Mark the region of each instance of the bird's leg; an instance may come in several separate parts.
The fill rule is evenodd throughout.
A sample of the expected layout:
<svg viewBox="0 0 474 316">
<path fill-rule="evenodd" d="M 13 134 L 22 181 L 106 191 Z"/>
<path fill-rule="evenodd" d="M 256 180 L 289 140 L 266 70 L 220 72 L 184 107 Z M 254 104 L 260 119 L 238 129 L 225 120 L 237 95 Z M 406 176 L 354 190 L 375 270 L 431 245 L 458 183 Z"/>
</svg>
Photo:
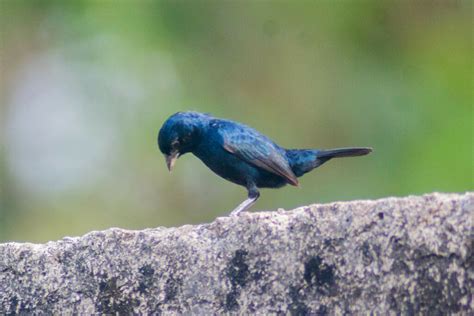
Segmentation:
<svg viewBox="0 0 474 316">
<path fill-rule="evenodd" d="M 238 216 L 241 212 L 245 211 L 253 205 L 256 201 L 259 198 L 260 194 L 256 187 L 254 186 L 250 188 L 249 189 L 248 194 L 248 198 L 245 200 L 233 210 L 230 214 L 230 216 Z"/>
</svg>

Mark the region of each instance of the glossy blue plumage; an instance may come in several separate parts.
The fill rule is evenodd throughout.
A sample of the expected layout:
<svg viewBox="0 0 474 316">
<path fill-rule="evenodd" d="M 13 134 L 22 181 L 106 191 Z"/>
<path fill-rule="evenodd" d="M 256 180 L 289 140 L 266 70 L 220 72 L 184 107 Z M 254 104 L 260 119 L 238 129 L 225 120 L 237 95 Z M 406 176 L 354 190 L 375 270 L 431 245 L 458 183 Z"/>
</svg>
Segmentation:
<svg viewBox="0 0 474 316">
<path fill-rule="evenodd" d="M 209 115 L 196 112 L 178 112 L 172 116 L 165 122 L 158 135 L 158 144 L 162 153 L 167 156 L 167 161 L 189 152 L 191 152 L 218 175 L 232 182 L 246 187 L 249 192 L 249 197 L 255 200 L 259 195 L 258 188 L 278 188 L 287 184 L 298 185 L 297 178 L 335 157 L 356 156 L 368 154 L 371 150 L 370 148 L 346 148 L 330 150 L 295 149 L 289 150 L 282 148 L 267 137 L 250 127 L 243 124 L 228 120 L 215 118 Z"/>
</svg>

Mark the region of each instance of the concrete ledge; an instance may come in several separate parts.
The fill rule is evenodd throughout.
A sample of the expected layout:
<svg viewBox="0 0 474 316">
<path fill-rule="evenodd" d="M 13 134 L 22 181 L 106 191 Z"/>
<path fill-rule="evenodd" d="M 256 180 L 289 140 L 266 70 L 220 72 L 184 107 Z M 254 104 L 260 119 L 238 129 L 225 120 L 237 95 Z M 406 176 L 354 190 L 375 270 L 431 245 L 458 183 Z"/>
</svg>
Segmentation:
<svg viewBox="0 0 474 316">
<path fill-rule="evenodd" d="M 474 193 L 458 194 L 434 194 L 367 201 L 340 202 L 302 207 L 291 211 L 246 213 L 236 218 L 224 217 L 209 224 L 130 231 L 115 228 L 45 244 L 10 243 L 0 244 L 0 314 L 16 313 L 21 314 L 184 314 L 210 315 L 219 314 L 317 314 L 322 315 L 375 313 L 382 314 L 473 314 L 474 310 L 472 290 L 474 286 L 474 229 Z"/>
</svg>

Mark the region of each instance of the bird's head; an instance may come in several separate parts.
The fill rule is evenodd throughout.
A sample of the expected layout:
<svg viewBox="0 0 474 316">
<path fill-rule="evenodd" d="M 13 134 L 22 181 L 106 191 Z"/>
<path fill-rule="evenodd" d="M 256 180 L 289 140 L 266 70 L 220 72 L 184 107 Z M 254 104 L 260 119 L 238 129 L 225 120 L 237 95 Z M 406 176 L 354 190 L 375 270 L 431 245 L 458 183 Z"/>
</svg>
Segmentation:
<svg viewBox="0 0 474 316">
<path fill-rule="evenodd" d="M 168 169 L 171 171 L 178 157 L 186 153 L 193 151 L 199 142 L 203 123 L 209 119 L 208 115 L 196 112 L 178 112 L 167 119 L 160 130 L 158 136 L 158 145 L 161 151 L 165 156 Z"/>
</svg>

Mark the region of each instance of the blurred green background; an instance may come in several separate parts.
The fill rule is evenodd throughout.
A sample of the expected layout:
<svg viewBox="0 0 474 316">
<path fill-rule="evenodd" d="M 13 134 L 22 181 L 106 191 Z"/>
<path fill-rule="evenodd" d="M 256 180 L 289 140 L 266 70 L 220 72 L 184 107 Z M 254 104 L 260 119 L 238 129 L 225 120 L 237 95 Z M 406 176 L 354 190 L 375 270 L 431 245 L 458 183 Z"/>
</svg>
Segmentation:
<svg viewBox="0 0 474 316">
<path fill-rule="evenodd" d="M 197 159 L 189 155 L 181 158 L 172 174 L 168 173 L 164 160 L 156 145 L 156 134 L 167 116 L 181 110 L 196 110 L 244 122 L 268 135 L 282 146 L 293 148 L 324 148 L 350 146 L 374 146 L 375 152 L 368 157 L 332 161 L 301 179 L 301 189 L 290 187 L 278 190 L 264 190 L 254 210 L 289 209 L 310 203 L 419 194 L 435 191 L 461 192 L 473 189 L 473 1 L 374 1 L 258 2 L 236 1 L 28 1 L 0 0 L 0 50 L 1 66 L 0 139 L 0 241 L 12 240 L 41 242 L 116 226 L 133 229 L 204 222 L 226 214 L 246 197 L 246 190 L 215 176 Z"/>
</svg>

